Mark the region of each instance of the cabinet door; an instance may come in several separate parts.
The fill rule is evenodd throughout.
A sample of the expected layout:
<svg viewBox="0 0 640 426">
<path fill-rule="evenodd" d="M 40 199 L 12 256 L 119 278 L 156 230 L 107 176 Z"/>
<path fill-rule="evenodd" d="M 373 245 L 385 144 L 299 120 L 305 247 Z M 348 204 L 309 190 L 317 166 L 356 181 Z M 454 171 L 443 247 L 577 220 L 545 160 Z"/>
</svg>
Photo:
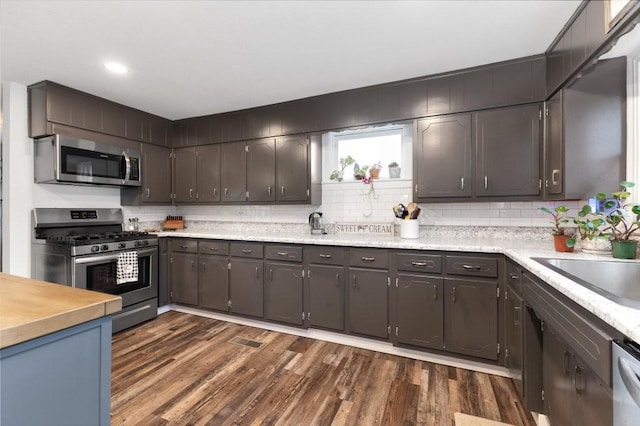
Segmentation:
<svg viewBox="0 0 640 426">
<path fill-rule="evenodd" d="M 443 279 L 421 275 L 403 274 L 398 274 L 396 291 L 397 311 L 396 325 L 397 342 L 435 349 L 443 349 L 444 315 L 443 288 Z"/>
<path fill-rule="evenodd" d="M 562 91 L 560 91 L 547 101 L 545 107 L 545 144 L 544 183 L 546 195 L 558 195 L 563 193 L 564 167 L 564 140 L 563 117 Z"/>
<path fill-rule="evenodd" d="M 172 185 L 172 177 L 171 150 L 168 148 L 156 146 L 148 144 L 142 144 L 142 162 L 141 166 L 142 170 L 142 203 L 171 203 Z"/>
<path fill-rule="evenodd" d="M 233 142 L 231 143 L 225 143 L 220 145 L 221 180 L 222 195 L 222 202 L 246 202 L 246 161 L 245 142 Z"/>
<path fill-rule="evenodd" d="M 506 367 L 510 370 L 516 388 L 521 397 L 523 394 L 523 381 L 522 377 L 523 371 L 523 334 L 522 317 L 524 305 L 522 298 L 508 286 L 505 292 L 505 361 Z"/>
<path fill-rule="evenodd" d="M 540 191 L 540 107 L 537 104 L 496 109 L 474 113 L 474 120 L 477 164 L 476 171 L 475 194 L 480 197 L 491 196 L 530 196 L 539 195 Z"/>
<path fill-rule="evenodd" d="M 231 258 L 230 281 L 230 288 L 231 312 L 241 314 L 259 317 L 263 317 L 263 264 L 262 260 Z"/>
<path fill-rule="evenodd" d="M 279 263 L 267 262 L 265 265 L 265 298 L 264 302 L 265 310 L 264 314 L 266 319 L 300 325 L 303 323 L 302 315 L 303 309 L 303 282 L 302 265 L 291 263 Z"/>
<path fill-rule="evenodd" d="M 416 196 L 420 199 L 451 197 L 468 197 L 472 195 L 471 169 L 473 152 L 472 147 L 471 118 L 470 114 L 456 115 L 419 120 L 417 140 L 415 146 L 414 161 L 415 179 L 417 186 Z"/>
<path fill-rule="evenodd" d="M 275 144 L 274 139 L 262 139 L 247 142 L 246 165 L 246 172 L 248 199 L 249 202 L 266 202 L 275 200 Z"/>
<path fill-rule="evenodd" d="M 324 265 L 312 265 L 309 267 L 308 284 L 308 322 L 310 326 L 314 326 L 338 330 L 344 330 L 344 267 Z"/>
<path fill-rule="evenodd" d="M 198 283 L 198 296 L 199 306 L 206 308 L 227 311 L 229 298 L 228 279 L 228 258 L 219 256 L 200 256 L 199 261 L 200 267 Z"/>
<path fill-rule="evenodd" d="M 124 106 L 106 101 L 102 103 L 102 131 L 110 135 L 126 137 L 126 110 Z"/>
<path fill-rule="evenodd" d="M 169 122 L 163 118 L 154 116 L 150 116 L 149 121 L 149 142 L 155 145 L 165 146 L 167 145 L 168 131 Z"/>
<path fill-rule="evenodd" d="M 301 136 L 297 136 L 281 137 L 276 139 L 276 185 L 277 189 L 276 200 L 280 202 L 307 201 L 309 198 L 309 141 L 307 136 Z"/>
<path fill-rule="evenodd" d="M 377 337 L 385 338 L 389 337 L 388 326 L 388 270 L 374 270 L 355 268 L 350 268 L 349 272 L 350 284 L 348 291 L 348 330 L 352 333 L 362 334 Z"/>
<path fill-rule="evenodd" d="M 196 148 L 196 197 L 199 202 L 207 203 L 220 202 L 220 149 L 219 145 L 207 145 L 205 146 L 200 146 Z"/>
<path fill-rule="evenodd" d="M 544 407 L 545 413 L 549 418 L 552 425 L 572 425 L 575 414 L 573 402 L 574 394 L 571 372 L 572 365 L 570 352 L 561 340 L 546 326 L 543 332 L 543 373 Z"/>
<path fill-rule="evenodd" d="M 84 127 L 84 108 L 82 95 L 72 90 L 54 85 L 47 86 L 47 120 L 52 122 L 64 124 L 76 127 Z"/>
<path fill-rule="evenodd" d="M 188 148 L 180 148 L 175 150 L 175 168 L 174 181 L 175 201 L 178 203 L 196 202 L 196 164 L 195 147 L 190 147 Z"/>
<path fill-rule="evenodd" d="M 573 372 L 574 379 L 573 382 L 575 392 L 577 396 L 577 405 L 574 411 L 575 415 L 573 424 L 583 426 L 591 426 L 608 425 L 613 424 L 613 400 L 612 389 L 601 381 L 595 373 L 590 369 L 580 360 L 574 357 Z"/>
<path fill-rule="evenodd" d="M 171 298 L 172 302 L 193 305 L 198 305 L 198 280 L 197 255 L 181 253 L 172 253 L 170 262 L 171 276 Z"/>
<path fill-rule="evenodd" d="M 446 278 L 445 283 L 445 349 L 449 351 L 494 360 L 498 360 L 497 347 L 497 325 L 498 321 L 497 310 L 497 283 L 492 281 L 482 281 L 454 279 Z"/>
</svg>

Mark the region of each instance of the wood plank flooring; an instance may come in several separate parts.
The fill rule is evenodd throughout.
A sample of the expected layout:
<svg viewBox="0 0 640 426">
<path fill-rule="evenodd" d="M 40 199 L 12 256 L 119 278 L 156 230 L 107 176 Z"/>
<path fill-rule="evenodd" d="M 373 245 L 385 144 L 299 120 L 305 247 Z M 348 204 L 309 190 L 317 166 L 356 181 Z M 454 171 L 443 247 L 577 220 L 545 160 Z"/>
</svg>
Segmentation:
<svg viewBox="0 0 640 426">
<path fill-rule="evenodd" d="M 510 379 L 304 338 L 177 312 L 167 312 L 150 322 L 114 336 L 112 370 L 112 425 L 360 425 L 454 425 L 454 411 L 516 425 L 535 426 L 532 416 L 524 410 Z M 265 343 L 259 350 L 227 342 L 237 336 Z"/>
</svg>

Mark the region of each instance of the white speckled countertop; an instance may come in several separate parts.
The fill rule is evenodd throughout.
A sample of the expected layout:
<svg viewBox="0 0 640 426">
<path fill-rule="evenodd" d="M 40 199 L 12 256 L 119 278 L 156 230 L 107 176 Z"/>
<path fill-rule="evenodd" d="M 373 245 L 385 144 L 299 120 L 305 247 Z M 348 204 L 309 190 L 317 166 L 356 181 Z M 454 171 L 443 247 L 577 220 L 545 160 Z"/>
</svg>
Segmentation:
<svg viewBox="0 0 640 426">
<path fill-rule="evenodd" d="M 399 237 L 350 234 L 332 234 L 316 236 L 307 234 L 280 232 L 265 232 L 240 230 L 234 231 L 185 231 L 158 232 L 159 237 L 177 237 L 234 240 L 284 243 L 404 249 L 475 252 L 504 254 L 541 279 L 633 340 L 640 342 L 640 310 L 626 307 L 612 301 L 555 272 L 532 259 L 536 257 L 548 257 L 618 261 L 609 255 L 591 255 L 583 253 L 559 253 L 552 250 L 552 240 L 519 239 L 462 238 L 450 237 L 422 237 L 418 239 L 403 239 Z M 640 262 L 636 260 L 626 262 Z M 640 276 L 637 283 L 640 285 Z"/>
</svg>

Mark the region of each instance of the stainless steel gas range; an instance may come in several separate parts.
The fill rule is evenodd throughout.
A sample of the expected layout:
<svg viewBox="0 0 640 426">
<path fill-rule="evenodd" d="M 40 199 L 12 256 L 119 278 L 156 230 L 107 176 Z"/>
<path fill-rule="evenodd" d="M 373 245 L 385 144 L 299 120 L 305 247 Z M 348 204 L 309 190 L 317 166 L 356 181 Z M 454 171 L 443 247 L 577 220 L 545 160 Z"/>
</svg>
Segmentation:
<svg viewBox="0 0 640 426">
<path fill-rule="evenodd" d="M 113 315 L 113 333 L 156 317 L 158 300 L 158 238 L 143 232 L 123 231 L 123 215 L 121 209 L 85 209 L 35 208 L 32 216 L 33 228 L 31 273 L 33 278 L 80 288 L 118 295 L 122 296 L 123 310 Z"/>
</svg>

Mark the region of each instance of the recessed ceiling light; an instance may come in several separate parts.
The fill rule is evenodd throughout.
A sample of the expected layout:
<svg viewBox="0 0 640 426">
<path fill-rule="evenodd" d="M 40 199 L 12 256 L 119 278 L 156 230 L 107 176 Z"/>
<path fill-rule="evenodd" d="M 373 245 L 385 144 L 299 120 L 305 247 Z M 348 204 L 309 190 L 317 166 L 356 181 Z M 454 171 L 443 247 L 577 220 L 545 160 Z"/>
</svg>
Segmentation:
<svg viewBox="0 0 640 426">
<path fill-rule="evenodd" d="M 106 62 L 105 64 L 105 68 L 109 71 L 116 74 L 126 74 L 128 71 L 127 67 L 119 63 L 113 62 Z"/>
</svg>

